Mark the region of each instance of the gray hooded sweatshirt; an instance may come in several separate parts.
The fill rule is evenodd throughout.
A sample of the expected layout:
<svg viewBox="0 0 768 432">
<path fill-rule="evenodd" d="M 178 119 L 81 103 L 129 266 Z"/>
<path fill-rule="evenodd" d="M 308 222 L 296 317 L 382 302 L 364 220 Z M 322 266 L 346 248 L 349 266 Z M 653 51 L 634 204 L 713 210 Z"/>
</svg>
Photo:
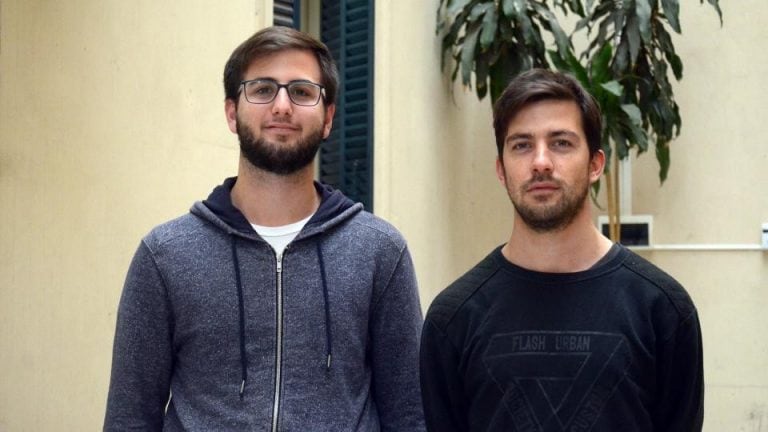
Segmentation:
<svg viewBox="0 0 768 432">
<path fill-rule="evenodd" d="M 189 214 L 154 228 L 141 242 L 128 271 L 118 311 L 111 376 L 104 431 L 424 431 L 418 374 L 418 349 L 422 318 L 412 262 L 403 237 L 390 225 L 326 185 L 315 184 L 323 199 L 317 212 L 286 249 L 281 260 L 232 204 L 229 195 L 236 178 L 229 178 L 203 202 L 195 203 Z"/>
</svg>

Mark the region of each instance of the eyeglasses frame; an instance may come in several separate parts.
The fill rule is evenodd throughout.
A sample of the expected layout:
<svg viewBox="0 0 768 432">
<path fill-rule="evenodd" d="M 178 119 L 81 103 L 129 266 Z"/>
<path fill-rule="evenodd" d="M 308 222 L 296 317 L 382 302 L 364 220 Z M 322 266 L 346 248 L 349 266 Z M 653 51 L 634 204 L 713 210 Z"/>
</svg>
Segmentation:
<svg viewBox="0 0 768 432">
<path fill-rule="evenodd" d="M 287 82 L 289 83 L 282 84 L 271 78 L 256 78 L 254 79 L 241 81 L 239 88 L 241 93 L 243 93 L 244 98 L 248 103 L 262 105 L 272 103 L 277 97 L 281 89 L 285 88 L 288 97 L 292 104 L 299 106 L 310 107 L 317 106 L 322 98 L 324 102 L 326 99 L 325 86 L 308 80 L 294 80 Z M 250 101 L 244 91 L 246 85 L 250 82 L 266 81 L 273 83 L 277 86 L 277 90 L 271 100 L 264 102 L 254 102 Z M 317 101 L 313 104 L 310 105 L 300 104 L 293 100 L 293 99 L 288 88 L 291 85 L 297 83 L 309 84 L 320 88 L 320 92 Z"/>
</svg>

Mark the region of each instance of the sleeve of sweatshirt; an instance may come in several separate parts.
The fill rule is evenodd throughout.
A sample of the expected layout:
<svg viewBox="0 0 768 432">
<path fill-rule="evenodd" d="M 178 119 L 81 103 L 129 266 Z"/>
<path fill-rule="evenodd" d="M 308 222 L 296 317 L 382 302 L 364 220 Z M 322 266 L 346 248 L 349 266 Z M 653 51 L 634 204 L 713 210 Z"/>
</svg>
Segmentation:
<svg viewBox="0 0 768 432">
<path fill-rule="evenodd" d="M 104 431 L 123 431 L 127 430 L 160 431 L 163 425 L 164 409 L 169 397 L 169 385 L 172 367 L 172 317 L 164 282 L 147 244 L 143 241 L 136 252 L 129 269 L 118 308 L 116 330 L 114 341 L 111 377 L 104 426 Z"/>
<path fill-rule="evenodd" d="M 687 318 L 682 321 L 673 335 L 668 339 L 664 341 L 657 361 L 659 372 L 659 399 L 656 404 L 658 408 L 655 420 L 657 430 L 672 431 L 701 431 L 703 423 L 704 391 L 702 337 L 697 314 L 694 310 Z"/>
<path fill-rule="evenodd" d="M 386 288 L 374 305 L 371 321 L 371 348 L 374 398 L 380 418 L 381 430 L 402 432 L 417 431 L 424 431 L 424 422 L 420 391 L 418 369 L 418 355 L 420 335 L 423 322 L 413 264 L 408 250 L 404 247 Z"/>
<path fill-rule="evenodd" d="M 420 361 L 421 368 L 420 375 L 424 410 L 428 432 L 458 432 L 470 430 L 467 418 L 465 414 L 468 410 L 463 397 L 464 392 L 459 370 L 459 355 L 443 331 L 431 320 L 430 311 L 424 325 L 421 342 Z"/>
</svg>

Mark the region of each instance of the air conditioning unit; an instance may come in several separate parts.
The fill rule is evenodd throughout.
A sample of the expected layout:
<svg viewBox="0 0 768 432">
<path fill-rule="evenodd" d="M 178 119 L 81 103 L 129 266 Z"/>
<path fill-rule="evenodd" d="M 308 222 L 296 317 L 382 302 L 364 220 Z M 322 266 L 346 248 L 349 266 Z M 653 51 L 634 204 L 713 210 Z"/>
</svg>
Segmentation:
<svg viewBox="0 0 768 432">
<path fill-rule="evenodd" d="M 651 246 L 653 215 L 626 215 L 620 217 L 620 243 L 625 246 Z M 607 215 L 598 216 L 598 228 L 605 236 L 609 237 L 609 219 Z"/>
</svg>

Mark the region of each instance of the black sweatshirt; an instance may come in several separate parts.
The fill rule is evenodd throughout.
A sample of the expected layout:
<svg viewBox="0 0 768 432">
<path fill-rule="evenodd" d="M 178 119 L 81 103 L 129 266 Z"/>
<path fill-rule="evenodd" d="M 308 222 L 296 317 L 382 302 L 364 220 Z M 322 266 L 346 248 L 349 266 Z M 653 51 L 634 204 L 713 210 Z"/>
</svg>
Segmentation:
<svg viewBox="0 0 768 432">
<path fill-rule="evenodd" d="M 423 331 L 421 346 L 421 384 L 428 431 L 700 431 L 703 419 L 703 376 L 701 335 L 696 309 L 683 287 L 657 267 L 621 246 L 614 256 L 588 271 L 559 274 L 530 271 L 509 263 L 497 249 L 438 296 L 429 309 Z"/>
</svg>

